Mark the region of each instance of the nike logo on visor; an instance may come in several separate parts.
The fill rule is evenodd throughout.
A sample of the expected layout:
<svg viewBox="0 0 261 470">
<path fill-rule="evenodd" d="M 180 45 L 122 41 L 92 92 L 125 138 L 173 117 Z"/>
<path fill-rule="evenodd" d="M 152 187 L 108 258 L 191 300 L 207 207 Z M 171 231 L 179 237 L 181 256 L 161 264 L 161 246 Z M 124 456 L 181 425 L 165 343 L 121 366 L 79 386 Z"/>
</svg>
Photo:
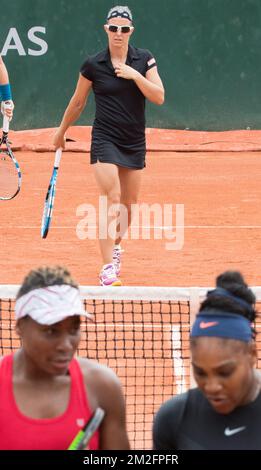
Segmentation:
<svg viewBox="0 0 261 470">
<path fill-rule="evenodd" d="M 199 325 L 201 329 L 204 329 L 212 327 L 218 325 L 219 322 L 213 321 L 215 322 L 205 322 L 204 321 L 200 322 L 200 325 Z"/>
<path fill-rule="evenodd" d="M 240 432 L 246 429 L 246 426 L 241 426 L 243 427 L 239 427 L 237 428 L 231 429 L 228 427 L 226 428 L 224 432 L 225 436 L 229 436 L 228 437 Z"/>
</svg>

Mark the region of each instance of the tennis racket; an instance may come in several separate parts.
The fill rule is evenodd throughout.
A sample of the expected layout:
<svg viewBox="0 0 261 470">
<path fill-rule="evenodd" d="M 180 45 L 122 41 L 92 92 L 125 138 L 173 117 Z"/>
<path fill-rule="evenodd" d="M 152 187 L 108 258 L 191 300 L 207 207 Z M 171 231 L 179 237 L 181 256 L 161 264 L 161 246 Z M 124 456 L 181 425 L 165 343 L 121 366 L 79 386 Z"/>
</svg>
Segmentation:
<svg viewBox="0 0 261 470">
<path fill-rule="evenodd" d="M 54 202 L 56 190 L 56 186 L 58 170 L 60 161 L 62 154 L 62 149 L 58 148 L 56 151 L 53 171 L 48 188 L 46 196 L 45 201 L 42 219 L 41 230 L 41 237 L 46 238 L 49 230 L 51 221 Z"/>
<path fill-rule="evenodd" d="M 3 129 L 2 136 L 0 140 L 0 200 L 10 200 L 14 198 L 19 192 L 21 187 L 21 171 L 18 163 L 14 156 L 9 143 L 8 139 L 9 125 L 9 121 L 8 117 L 4 115 L 3 120 Z M 4 147 L 1 145 L 4 144 Z"/>
<path fill-rule="evenodd" d="M 94 434 L 96 432 L 100 425 L 104 417 L 105 413 L 103 409 L 98 407 L 95 412 L 86 424 L 83 429 L 79 431 L 75 438 L 73 440 L 68 449 L 69 450 L 82 450 L 86 449 L 86 448 Z"/>
</svg>

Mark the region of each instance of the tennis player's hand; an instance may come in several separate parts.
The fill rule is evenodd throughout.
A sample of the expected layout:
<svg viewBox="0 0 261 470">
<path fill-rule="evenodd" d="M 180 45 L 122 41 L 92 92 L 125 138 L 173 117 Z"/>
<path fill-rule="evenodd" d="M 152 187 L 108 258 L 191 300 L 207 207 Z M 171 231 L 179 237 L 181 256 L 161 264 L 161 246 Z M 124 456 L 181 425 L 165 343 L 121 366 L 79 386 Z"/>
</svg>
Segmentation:
<svg viewBox="0 0 261 470">
<path fill-rule="evenodd" d="M 1 104 L 1 113 L 6 116 L 8 117 L 9 121 L 11 121 L 13 116 L 13 114 L 14 104 L 12 100 L 7 100 L 9 101 L 2 101 Z"/>
<path fill-rule="evenodd" d="M 131 80 L 135 80 L 139 76 L 139 72 L 133 68 L 123 63 L 119 63 L 115 68 L 115 73 L 117 76 L 117 77 L 126 79 Z"/>
<path fill-rule="evenodd" d="M 53 139 L 53 146 L 54 144 L 56 151 L 59 148 L 65 148 L 65 144 L 66 140 L 65 135 L 58 129 L 55 133 Z"/>
</svg>

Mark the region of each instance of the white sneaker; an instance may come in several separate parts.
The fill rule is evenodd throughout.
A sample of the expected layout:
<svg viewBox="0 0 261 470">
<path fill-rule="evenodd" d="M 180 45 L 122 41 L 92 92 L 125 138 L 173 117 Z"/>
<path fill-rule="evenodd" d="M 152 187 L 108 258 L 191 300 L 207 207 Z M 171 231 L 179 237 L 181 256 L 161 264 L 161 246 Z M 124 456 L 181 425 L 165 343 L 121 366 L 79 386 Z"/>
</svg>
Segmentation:
<svg viewBox="0 0 261 470">
<path fill-rule="evenodd" d="M 101 270 L 99 278 L 100 278 L 100 284 L 103 286 L 121 286 L 121 281 L 119 280 L 115 271 L 115 268 L 113 264 L 106 264 L 108 265 L 104 265 L 102 270 Z"/>
</svg>

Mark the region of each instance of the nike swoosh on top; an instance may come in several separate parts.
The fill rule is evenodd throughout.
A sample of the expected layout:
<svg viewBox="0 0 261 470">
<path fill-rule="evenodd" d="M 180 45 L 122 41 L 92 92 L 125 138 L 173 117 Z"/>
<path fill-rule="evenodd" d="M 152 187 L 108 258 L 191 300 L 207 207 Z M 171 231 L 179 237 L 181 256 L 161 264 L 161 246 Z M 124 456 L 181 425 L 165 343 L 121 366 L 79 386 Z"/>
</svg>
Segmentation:
<svg viewBox="0 0 261 470">
<path fill-rule="evenodd" d="M 204 321 L 200 322 L 200 325 L 199 325 L 201 329 L 203 329 L 211 327 L 218 325 L 219 322 L 213 321 L 215 322 L 205 322 Z"/>
<path fill-rule="evenodd" d="M 229 436 L 228 437 L 240 432 L 246 429 L 246 426 L 241 426 L 243 427 L 239 427 L 237 428 L 231 429 L 228 427 L 226 428 L 224 432 L 225 436 Z"/>
</svg>

